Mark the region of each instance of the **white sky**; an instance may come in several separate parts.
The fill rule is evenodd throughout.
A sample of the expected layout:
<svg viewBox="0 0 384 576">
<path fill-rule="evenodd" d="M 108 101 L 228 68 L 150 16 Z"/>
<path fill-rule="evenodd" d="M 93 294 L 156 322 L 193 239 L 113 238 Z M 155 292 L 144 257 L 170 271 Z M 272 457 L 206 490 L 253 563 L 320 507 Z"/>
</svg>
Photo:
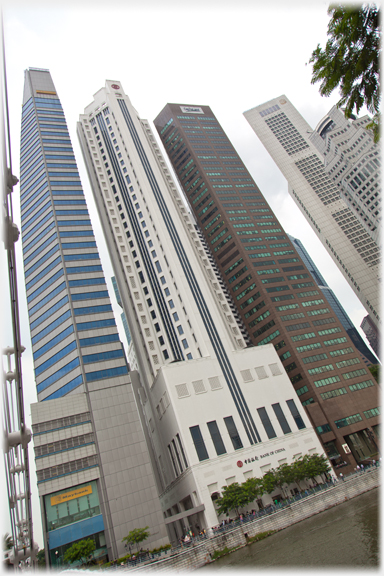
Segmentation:
<svg viewBox="0 0 384 576">
<path fill-rule="evenodd" d="M 3 4 L 4 31 L 10 117 L 13 173 L 19 177 L 19 156 L 21 113 L 25 69 L 32 67 L 49 69 L 63 106 L 83 185 L 121 337 L 125 339 L 110 279 L 113 275 L 76 134 L 76 124 L 78 117 L 107 79 L 119 81 L 141 117 L 152 121 L 167 103 L 210 105 L 212 109 L 286 231 L 302 241 L 358 329 L 366 312 L 289 195 L 287 183 L 243 116 L 243 112 L 284 93 L 313 128 L 338 100 L 336 91 L 330 98 L 320 97 L 317 85 L 311 86 L 311 65 L 306 65 L 317 44 L 325 45 L 328 21 L 327 2 L 317 0 L 283 3 L 254 0 L 220 1 L 149 1 L 67 2 L 14 2 Z M 20 238 L 17 248 L 18 285 L 22 343 L 27 349 L 23 356 L 23 374 L 25 410 L 30 427 L 30 404 L 37 401 L 34 378 L 24 282 Z M 31 442 L 30 457 L 35 541 L 43 548 L 40 512 L 32 446 Z M 5 297 L 3 346 L 10 345 L 10 324 L 7 317 L 9 302 Z M 13 195 L 14 219 L 20 229 L 19 187 L 15 186 Z M 3 532 L 9 530 L 9 523 L 5 522 Z"/>
</svg>

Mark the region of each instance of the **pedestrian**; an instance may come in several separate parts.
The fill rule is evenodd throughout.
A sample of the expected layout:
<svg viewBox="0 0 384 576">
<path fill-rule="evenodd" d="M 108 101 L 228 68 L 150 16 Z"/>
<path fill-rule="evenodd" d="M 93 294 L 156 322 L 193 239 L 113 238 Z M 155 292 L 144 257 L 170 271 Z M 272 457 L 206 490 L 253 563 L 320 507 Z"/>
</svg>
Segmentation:
<svg viewBox="0 0 384 576">
<path fill-rule="evenodd" d="M 244 515 L 240 514 L 240 523 L 244 522 L 243 521 L 243 516 Z"/>
<path fill-rule="evenodd" d="M 362 465 L 361 463 L 361 468 L 364 473 L 365 470 L 363 463 Z"/>
<path fill-rule="evenodd" d="M 373 458 L 372 463 L 372 467 L 375 466 L 376 466 L 376 462 Z"/>
<path fill-rule="evenodd" d="M 357 472 L 360 472 L 360 467 L 357 463 L 357 468 L 356 466 Z"/>
<path fill-rule="evenodd" d="M 344 481 L 344 477 L 342 473 L 340 473 L 340 477 L 342 481 Z"/>
</svg>

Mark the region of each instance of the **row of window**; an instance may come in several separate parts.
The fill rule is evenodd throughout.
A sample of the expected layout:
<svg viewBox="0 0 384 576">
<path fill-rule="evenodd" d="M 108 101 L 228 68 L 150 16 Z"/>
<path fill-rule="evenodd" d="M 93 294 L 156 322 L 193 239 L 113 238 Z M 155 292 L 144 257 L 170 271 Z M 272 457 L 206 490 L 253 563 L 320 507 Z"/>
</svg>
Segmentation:
<svg viewBox="0 0 384 576">
<path fill-rule="evenodd" d="M 190 427 L 191 436 L 200 462 L 209 459 L 208 453 L 202 433 L 199 425 Z M 216 420 L 206 423 L 217 455 L 221 455 L 227 452 L 218 426 Z M 243 449 L 243 444 L 232 416 L 224 417 L 224 422 L 234 450 Z M 265 407 L 260 407 L 257 411 L 266 433 L 269 439 L 277 437 L 277 435 L 270 420 Z M 281 428 L 284 434 L 291 433 L 291 429 L 286 419 L 280 404 L 278 403 L 272 405 L 273 410 Z M 301 417 L 293 400 L 287 400 L 286 402 L 289 409 L 298 429 L 304 429 L 305 425 Z"/>
</svg>

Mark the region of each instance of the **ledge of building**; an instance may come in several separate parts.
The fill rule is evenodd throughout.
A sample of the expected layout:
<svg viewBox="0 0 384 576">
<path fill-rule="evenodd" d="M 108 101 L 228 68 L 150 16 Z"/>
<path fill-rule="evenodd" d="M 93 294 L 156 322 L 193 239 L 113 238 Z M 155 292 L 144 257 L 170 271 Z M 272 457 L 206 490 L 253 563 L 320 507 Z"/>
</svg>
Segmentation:
<svg viewBox="0 0 384 576">
<path fill-rule="evenodd" d="M 182 519 L 205 510 L 205 506 L 204 504 L 200 504 L 200 505 L 169 517 L 168 517 L 164 520 L 165 524 L 170 524 L 174 522 Z"/>
</svg>

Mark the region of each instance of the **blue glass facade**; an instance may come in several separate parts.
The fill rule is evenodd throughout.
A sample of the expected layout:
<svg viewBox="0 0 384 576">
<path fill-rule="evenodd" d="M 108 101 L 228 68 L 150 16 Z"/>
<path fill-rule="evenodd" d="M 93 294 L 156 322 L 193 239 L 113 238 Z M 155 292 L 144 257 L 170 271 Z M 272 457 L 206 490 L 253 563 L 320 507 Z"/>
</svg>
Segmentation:
<svg viewBox="0 0 384 576">
<path fill-rule="evenodd" d="M 101 264 L 62 106 L 48 71 L 31 69 L 27 71 L 22 112 L 20 175 L 21 213 L 24 268 L 36 383 L 39 401 L 57 398 L 73 392 L 83 392 L 87 381 L 120 375 L 128 371 L 123 349 L 119 340 Z M 95 354 L 91 354 L 92 346 L 97 347 Z M 89 373 L 90 361 L 94 369 Z M 87 351 L 83 358 L 83 345 Z"/>
</svg>

